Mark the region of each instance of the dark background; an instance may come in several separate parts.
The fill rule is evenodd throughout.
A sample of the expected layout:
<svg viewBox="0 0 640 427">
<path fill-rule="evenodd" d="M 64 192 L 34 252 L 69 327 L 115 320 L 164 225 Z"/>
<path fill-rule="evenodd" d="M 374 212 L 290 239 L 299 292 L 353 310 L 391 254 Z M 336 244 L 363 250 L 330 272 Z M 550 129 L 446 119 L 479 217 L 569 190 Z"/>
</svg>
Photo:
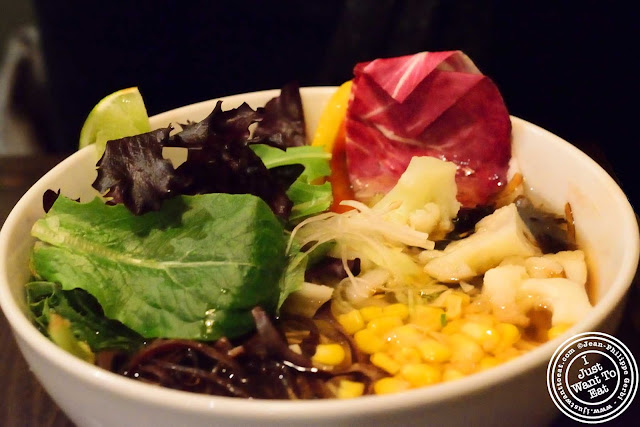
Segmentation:
<svg viewBox="0 0 640 427">
<path fill-rule="evenodd" d="M 74 151 L 83 120 L 94 104 L 106 94 L 125 87 L 139 86 L 151 115 L 171 108 L 229 94 L 279 87 L 292 79 L 303 85 L 336 85 L 350 78 L 355 62 L 422 51 L 463 49 L 482 71 L 496 82 L 511 113 L 541 126 L 580 146 L 595 145 L 604 151 L 623 187 L 637 207 L 638 195 L 635 176 L 638 54 L 632 44 L 639 40 L 638 17 L 630 2 L 580 1 L 518 1 L 482 0 L 477 1 L 379 0 L 172 2 L 104 2 L 35 0 L 34 7 L 40 28 L 55 115 L 48 150 L 60 152 Z"/>
</svg>

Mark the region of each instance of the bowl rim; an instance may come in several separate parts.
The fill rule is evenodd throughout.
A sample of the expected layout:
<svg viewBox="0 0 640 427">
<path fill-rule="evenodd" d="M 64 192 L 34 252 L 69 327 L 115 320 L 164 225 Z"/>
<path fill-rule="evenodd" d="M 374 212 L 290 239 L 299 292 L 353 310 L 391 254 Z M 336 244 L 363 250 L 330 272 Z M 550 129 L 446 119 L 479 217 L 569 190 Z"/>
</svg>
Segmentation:
<svg viewBox="0 0 640 427">
<path fill-rule="evenodd" d="M 205 395 L 163 388 L 135 381 L 82 361 L 61 349 L 39 332 L 27 317 L 11 294 L 6 275 L 6 256 L 10 250 L 8 243 L 10 231 L 19 225 L 21 213 L 35 194 L 39 197 L 47 187 L 45 183 L 78 162 L 89 161 L 87 157 L 95 155 L 94 147 L 89 146 L 69 156 L 40 178 L 21 198 L 8 216 L 0 231 L 0 305 L 19 343 L 27 345 L 61 371 L 108 393 L 114 393 L 121 397 L 180 411 L 194 412 L 216 416 L 274 420 L 280 419 L 295 420 L 356 415 L 366 413 L 375 414 L 417 406 L 432 405 L 478 392 L 495 384 L 512 380 L 532 368 L 546 366 L 557 346 L 565 339 L 580 332 L 590 331 L 617 307 L 628 291 L 637 268 L 640 254 L 640 238 L 636 216 L 627 198 L 612 177 L 590 157 L 560 137 L 523 119 L 511 116 L 512 123 L 553 141 L 553 144 L 586 162 L 609 188 L 618 203 L 629 205 L 620 221 L 624 221 L 638 238 L 632 241 L 625 255 L 624 268 L 619 271 L 611 288 L 595 305 L 588 316 L 575 324 L 561 336 L 493 369 L 471 375 L 459 380 L 384 396 L 365 396 L 349 400 L 331 399 L 312 401 L 258 400 Z M 170 110 L 151 117 L 152 125 L 165 121 L 168 117 L 215 105 L 216 100 L 237 101 L 245 97 L 270 96 L 279 93 L 278 88 L 240 94 L 199 102 Z M 336 86 L 301 87 L 302 97 L 327 96 L 335 91 Z"/>
</svg>

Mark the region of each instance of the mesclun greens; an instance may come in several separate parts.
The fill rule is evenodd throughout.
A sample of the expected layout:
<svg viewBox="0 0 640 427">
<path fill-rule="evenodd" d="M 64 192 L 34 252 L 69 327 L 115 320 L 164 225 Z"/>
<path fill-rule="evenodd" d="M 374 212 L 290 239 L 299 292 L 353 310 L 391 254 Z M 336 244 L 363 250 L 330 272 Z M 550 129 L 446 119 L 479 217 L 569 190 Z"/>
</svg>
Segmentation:
<svg viewBox="0 0 640 427">
<path fill-rule="evenodd" d="M 290 84 L 263 108 L 253 109 L 246 104 L 223 112 L 220 101 L 205 120 L 180 125 L 182 130 L 172 135 L 170 126 L 109 142 L 97 166 L 98 175 L 93 186 L 105 195 L 107 203 L 97 198 L 87 203 L 78 203 L 50 190 L 44 196 L 46 215 L 33 226 L 32 235 L 38 239 L 32 255 L 31 268 L 35 283 L 51 283 L 50 295 L 38 299 L 33 311 L 35 321 L 47 334 L 52 312 L 71 322 L 71 330 L 78 340 L 85 342 L 95 351 L 104 349 L 85 333 L 73 324 L 80 317 L 67 310 L 59 311 L 59 303 L 66 301 L 69 292 L 81 292 L 94 299 L 97 316 L 117 323 L 132 336 L 207 340 L 244 335 L 256 326 L 249 311 L 258 305 L 272 316 L 290 293 L 296 291 L 303 283 L 307 257 L 296 248 L 286 251 L 287 232 L 290 222 L 325 210 L 331 202 L 331 187 L 321 179 L 330 173 L 328 163 L 330 156 L 318 148 L 297 147 L 304 136 L 304 118 L 297 84 Z M 163 154 L 163 147 L 180 147 L 187 150 L 187 160 L 176 168 Z M 113 348 L 131 351 L 137 347 L 129 340 L 124 341 L 130 344 Z M 253 123 L 258 125 L 251 139 L 249 128 Z M 43 286 L 28 285 L 32 291 Z M 57 308 L 37 310 L 41 306 Z"/>
<path fill-rule="evenodd" d="M 102 309 L 94 297 L 82 289 L 63 290 L 60 284 L 42 281 L 33 281 L 26 286 L 26 292 L 27 302 L 36 325 L 43 333 L 49 335 L 51 330 L 50 319 L 55 314 L 69 321 L 71 331 L 78 341 L 86 342 L 93 351 L 108 350 L 124 350 L 128 351 L 139 347 L 143 344 L 144 338 L 118 322 L 104 316 Z"/>
<path fill-rule="evenodd" d="M 269 170 L 280 169 L 298 164 L 304 166 L 303 170 L 287 191 L 287 196 L 292 200 L 293 204 L 289 219 L 293 222 L 305 217 L 327 210 L 330 206 L 333 199 L 331 185 L 328 181 L 320 184 L 315 182 L 330 174 L 329 160 L 332 156 L 320 147 L 303 146 L 286 148 L 286 151 L 263 144 L 251 145 L 252 150 L 259 156 Z"/>
<path fill-rule="evenodd" d="M 30 262 L 36 279 L 59 283 L 64 290 L 83 288 L 96 298 L 108 318 L 117 320 L 144 337 L 163 337 L 211 340 L 224 336 L 235 337 L 254 328 L 250 310 L 258 305 L 273 314 L 281 297 L 281 279 L 287 263 L 285 250 L 287 238 L 280 222 L 262 200 L 252 195 L 209 194 L 197 196 L 181 196 L 165 201 L 161 210 L 137 216 L 132 214 L 122 205 L 108 206 L 98 199 L 88 203 L 78 203 L 60 196 L 45 217 L 35 223 L 31 233 L 38 239 Z"/>
</svg>

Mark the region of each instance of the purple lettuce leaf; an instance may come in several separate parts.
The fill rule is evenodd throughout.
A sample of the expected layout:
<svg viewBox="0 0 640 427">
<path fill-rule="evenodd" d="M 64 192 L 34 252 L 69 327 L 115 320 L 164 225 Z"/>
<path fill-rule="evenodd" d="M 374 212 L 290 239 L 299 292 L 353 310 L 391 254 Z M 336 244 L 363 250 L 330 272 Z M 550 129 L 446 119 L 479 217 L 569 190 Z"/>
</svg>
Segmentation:
<svg viewBox="0 0 640 427">
<path fill-rule="evenodd" d="M 137 215 L 150 211 L 159 210 L 163 200 L 173 196 L 171 191 L 183 185 L 180 177 L 176 175 L 173 167 L 170 161 L 162 156 L 163 145 L 168 141 L 171 127 L 167 127 L 145 133 L 108 142 L 104 154 L 97 164 L 97 177 L 92 186 L 110 199 L 110 203 L 122 203 L 132 212 Z"/>
<path fill-rule="evenodd" d="M 98 176 L 92 186 L 109 198 L 111 203 L 122 203 L 137 215 L 150 211 L 159 210 L 164 200 L 180 194 L 191 195 L 213 193 L 252 194 L 261 198 L 268 204 L 276 215 L 286 220 L 293 204 L 285 192 L 304 168 L 299 165 L 285 166 L 269 170 L 248 144 L 256 142 L 284 141 L 288 144 L 299 144 L 299 137 L 304 142 L 304 124 L 298 87 L 294 84 L 283 87 L 281 95 L 269 101 L 265 107 L 254 110 L 245 103 L 235 109 L 224 111 L 219 101 L 210 115 L 202 121 L 183 125 L 181 131 L 170 137 L 171 127 L 108 142 L 103 156 L 97 164 Z M 162 147 L 182 147 L 188 150 L 186 161 L 176 168 L 162 154 Z M 259 135 L 250 139 L 249 126 L 258 122 Z"/>
<path fill-rule="evenodd" d="M 263 109 L 263 118 L 259 123 L 253 133 L 250 143 L 266 144 L 283 149 L 290 147 L 306 145 L 306 136 L 304 114 L 298 82 L 292 82 L 282 86 L 280 95 L 270 100 Z"/>
</svg>

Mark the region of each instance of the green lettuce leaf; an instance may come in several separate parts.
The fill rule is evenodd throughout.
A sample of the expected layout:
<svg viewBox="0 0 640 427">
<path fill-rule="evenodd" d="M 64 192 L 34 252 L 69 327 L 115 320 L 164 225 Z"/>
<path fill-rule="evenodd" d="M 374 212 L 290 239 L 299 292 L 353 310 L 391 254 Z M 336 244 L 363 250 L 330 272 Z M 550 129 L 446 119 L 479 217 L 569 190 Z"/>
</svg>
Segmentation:
<svg viewBox="0 0 640 427">
<path fill-rule="evenodd" d="M 262 144 L 251 144 L 251 149 L 261 158 L 267 169 L 297 164 L 305 166 L 303 172 L 287 191 L 287 196 L 294 202 L 289 218 L 289 222 L 297 222 L 304 218 L 327 210 L 332 202 L 332 191 L 330 182 L 317 183 L 318 180 L 330 175 L 331 171 L 329 162 L 331 158 L 331 154 L 324 151 L 322 147 L 306 146 L 290 147 L 285 150 Z"/>
<path fill-rule="evenodd" d="M 95 298 L 82 289 L 73 289 L 65 292 L 58 283 L 36 281 L 26 284 L 26 298 L 34 323 L 46 335 L 51 335 L 50 323 L 55 313 L 70 322 L 70 331 L 79 342 L 86 342 L 93 352 L 104 350 L 122 350 L 130 352 L 141 346 L 144 340 L 140 335 L 126 327 L 119 322 L 106 318 Z"/>
<path fill-rule="evenodd" d="M 286 299 L 290 294 L 300 289 L 304 281 L 306 268 L 309 260 L 309 254 L 305 253 L 300 250 L 300 246 L 297 242 L 293 242 L 291 249 L 289 250 L 287 267 L 285 270 L 281 279 L 281 292 L 277 308 L 279 310 Z"/>
<path fill-rule="evenodd" d="M 158 337 L 214 340 L 222 336 L 232 338 L 248 332 L 255 327 L 250 311 L 253 307 L 258 306 L 273 314 L 285 289 L 282 278 L 287 265 L 286 245 L 287 241 L 282 225 L 265 202 L 254 195 L 215 194 L 180 196 L 165 201 L 161 210 L 134 217 L 123 205 L 108 206 L 98 199 L 81 204 L 60 196 L 45 217 L 37 221 L 32 230 L 32 235 L 37 238 L 31 260 L 32 272 L 37 279 L 61 284 L 63 290 L 84 289 L 96 298 L 108 318 L 117 320 L 146 338 Z M 295 286 L 288 284 L 286 292 Z"/>
</svg>

